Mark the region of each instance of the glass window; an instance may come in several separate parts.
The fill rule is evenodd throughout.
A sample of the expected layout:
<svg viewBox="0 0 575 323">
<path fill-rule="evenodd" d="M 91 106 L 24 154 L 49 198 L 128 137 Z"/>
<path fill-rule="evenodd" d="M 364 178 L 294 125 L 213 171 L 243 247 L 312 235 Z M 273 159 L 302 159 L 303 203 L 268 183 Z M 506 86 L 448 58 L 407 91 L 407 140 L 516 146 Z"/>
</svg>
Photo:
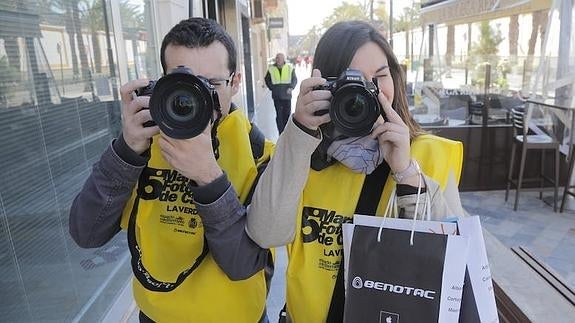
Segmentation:
<svg viewBox="0 0 575 323">
<path fill-rule="evenodd" d="M 160 74 L 159 58 L 159 50 L 156 45 L 156 36 L 153 31 L 154 29 L 151 6 L 153 5 L 150 0 L 125 0 L 119 2 L 119 9 L 124 42 L 127 68 L 129 80 L 144 78 L 158 78 Z"/>
<path fill-rule="evenodd" d="M 0 133 L 2 137 L 0 163 L 4 172 L 0 184 L 0 281 L 1 288 L 0 322 L 29 321 L 100 321 L 117 294 L 131 276 L 124 233 L 120 234 L 102 248 L 86 250 L 78 247 L 68 234 L 68 216 L 71 202 L 90 172 L 93 164 L 120 129 L 120 106 L 118 100 L 117 67 L 118 57 L 109 6 L 103 7 L 111 1 L 91 0 L 34 1 L 26 0 L 0 1 Z M 131 73 L 139 77 L 157 77 L 159 72 L 155 38 L 150 22 L 151 13 L 149 1 L 119 1 L 126 23 L 125 40 L 131 44 L 129 58 Z"/>
<path fill-rule="evenodd" d="M 419 55 L 405 56 L 408 84 L 413 95 L 410 101 L 414 118 L 424 126 L 510 125 L 510 109 L 521 105 L 528 94 L 540 60 L 545 26 L 547 25 L 547 10 L 532 12 L 526 12 L 509 16 L 504 14 L 494 19 L 475 17 L 444 24 L 429 25 L 422 29 L 411 30 L 409 37 L 418 44 Z M 395 44 L 402 44 L 402 40 L 394 39 Z M 407 47 L 403 52 L 409 52 Z"/>
</svg>

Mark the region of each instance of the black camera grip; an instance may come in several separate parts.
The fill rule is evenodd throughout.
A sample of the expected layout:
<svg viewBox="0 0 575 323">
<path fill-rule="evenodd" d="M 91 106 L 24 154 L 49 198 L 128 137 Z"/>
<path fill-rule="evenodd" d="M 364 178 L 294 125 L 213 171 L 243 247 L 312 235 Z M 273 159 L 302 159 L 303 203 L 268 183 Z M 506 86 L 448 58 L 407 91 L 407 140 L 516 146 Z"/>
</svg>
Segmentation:
<svg viewBox="0 0 575 323">
<path fill-rule="evenodd" d="M 325 85 L 318 85 L 313 87 L 312 89 L 313 91 L 318 90 L 330 90 L 330 88 L 328 85 L 324 84 Z M 329 113 L 329 109 L 321 109 L 323 110 L 318 110 L 313 113 L 314 116 L 321 116 Z"/>
<path fill-rule="evenodd" d="M 151 96 L 156 83 L 156 81 L 152 80 L 150 80 L 148 84 L 144 87 L 136 89 L 134 92 L 136 96 Z M 152 120 L 150 120 L 143 123 L 143 127 L 152 127 L 156 125 L 158 125 Z M 145 109 L 149 109 L 147 108 L 142 108 Z"/>
<path fill-rule="evenodd" d="M 154 121 L 152 120 L 148 120 L 150 121 L 147 121 L 143 123 L 143 127 L 152 127 L 157 125 L 158 124 Z M 143 107 L 142 110 L 147 110 L 150 108 L 146 107 Z"/>
<path fill-rule="evenodd" d="M 147 122 L 143 123 L 143 127 L 152 127 L 158 125 L 152 120 L 148 120 L 150 121 L 145 121 Z"/>
</svg>

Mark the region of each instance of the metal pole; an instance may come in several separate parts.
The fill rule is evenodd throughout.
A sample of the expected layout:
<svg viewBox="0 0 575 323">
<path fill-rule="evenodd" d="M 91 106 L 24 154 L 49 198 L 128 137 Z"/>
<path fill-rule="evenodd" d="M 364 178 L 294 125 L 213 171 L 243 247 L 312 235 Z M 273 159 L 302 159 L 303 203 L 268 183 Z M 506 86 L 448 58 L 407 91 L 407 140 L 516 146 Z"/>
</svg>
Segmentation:
<svg viewBox="0 0 575 323">
<path fill-rule="evenodd" d="M 114 101 L 118 101 L 118 88 L 113 53 L 109 26 L 107 10 L 107 5 L 106 0 L 102 0 L 103 14 L 104 20 L 104 24 L 106 36 L 107 51 L 108 61 L 110 71 L 110 75 L 112 86 L 112 90 Z"/>
<path fill-rule="evenodd" d="M 389 39 L 389 43 L 392 48 L 393 48 L 393 0 L 390 0 L 390 6 L 389 25 L 389 32 L 390 34 Z"/>
<path fill-rule="evenodd" d="M 435 27 L 434 24 L 430 24 L 429 27 L 429 34 L 428 51 L 429 57 L 433 57 L 434 55 L 434 41 L 435 43 L 434 37 L 435 33 L 434 31 Z"/>
<path fill-rule="evenodd" d="M 468 41 L 466 62 L 465 67 L 465 82 L 466 86 L 468 84 L 469 68 L 469 63 L 471 47 L 471 34 L 472 28 L 471 23 L 468 23 L 468 27 L 467 40 Z"/>
<path fill-rule="evenodd" d="M 559 80 L 563 79 L 569 72 L 569 61 L 571 56 L 570 51 L 570 45 L 571 33 L 573 33 L 572 26 L 572 13 L 573 5 L 572 1 L 565 0 L 561 0 L 560 5 L 560 24 L 558 56 L 558 66 L 556 74 L 556 79 Z M 555 104 L 566 106 L 570 106 L 572 88 L 574 87 L 571 83 L 555 90 Z M 545 37 L 549 38 L 549 34 Z M 549 33 L 549 28 L 546 29 Z"/>
<path fill-rule="evenodd" d="M 65 87 L 64 80 L 63 61 L 61 44 L 59 41 L 57 44 L 57 51 L 59 55 L 60 59 L 61 80 L 62 84 L 62 94 L 65 95 Z"/>
</svg>

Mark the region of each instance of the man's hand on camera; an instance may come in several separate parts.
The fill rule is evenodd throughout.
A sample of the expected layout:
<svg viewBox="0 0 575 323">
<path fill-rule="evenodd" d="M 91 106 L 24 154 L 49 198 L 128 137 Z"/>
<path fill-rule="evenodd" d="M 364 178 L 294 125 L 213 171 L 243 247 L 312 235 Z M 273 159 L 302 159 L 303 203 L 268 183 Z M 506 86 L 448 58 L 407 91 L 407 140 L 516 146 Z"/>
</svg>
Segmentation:
<svg viewBox="0 0 575 323">
<path fill-rule="evenodd" d="M 164 159 L 176 170 L 184 176 L 194 181 L 201 186 L 211 182 L 223 174 L 222 170 L 217 163 L 213 152 L 211 136 L 211 125 L 209 125 L 202 133 L 195 137 L 188 139 L 172 139 L 162 132 L 159 143 Z"/>
<path fill-rule="evenodd" d="M 303 80 L 300 86 L 300 90 L 296 104 L 296 109 L 294 115 L 294 119 L 307 128 L 313 130 L 317 130 L 320 125 L 331 121 L 329 113 L 321 114 L 323 115 L 316 114 L 316 111 L 324 110 L 328 110 L 330 106 L 330 101 L 332 96 L 330 91 L 326 90 L 313 90 L 313 88 L 326 83 L 325 79 L 321 77 L 321 73 L 318 69 L 314 69 L 312 73 L 312 77 L 307 79 Z"/>
<path fill-rule="evenodd" d="M 149 103 L 149 96 L 142 96 L 136 97 L 134 91 L 149 84 L 149 80 L 145 79 L 139 79 L 128 82 L 120 88 L 122 104 L 121 112 L 122 122 L 122 135 L 127 145 L 137 154 L 141 154 L 147 150 L 150 146 L 150 138 L 159 132 L 159 126 L 145 127 L 142 125 L 148 121 L 152 120 L 148 107 Z"/>
</svg>

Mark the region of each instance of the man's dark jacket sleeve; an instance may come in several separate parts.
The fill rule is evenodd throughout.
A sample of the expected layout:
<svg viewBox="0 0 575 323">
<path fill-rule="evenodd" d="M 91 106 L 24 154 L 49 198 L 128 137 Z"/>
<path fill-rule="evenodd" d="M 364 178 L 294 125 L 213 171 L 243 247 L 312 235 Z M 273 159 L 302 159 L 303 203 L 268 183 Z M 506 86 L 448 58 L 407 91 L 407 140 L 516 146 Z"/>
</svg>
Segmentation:
<svg viewBox="0 0 575 323">
<path fill-rule="evenodd" d="M 69 232 L 76 243 L 82 248 L 94 248 L 102 246 L 120 231 L 120 224 L 122 212 L 129 199 L 140 174 L 147 161 L 146 157 L 139 156 L 128 147 L 121 136 L 116 140 L 105 150 L 99 161 L 94 164 L 92 171 L 81 190 L 75 198 L 71 206 L 69 220 Z M 124 154 L 123 159 L 118 153 Z M 128 159 L 131 163 L 124 161 Z"/>
<path fill-rule="evenodd" d="M 267 70 L 264 80 L 266 85 L 269 90 L 272 90 L 273 85 L 271 79 L 271 75 L 268 68 L 268 72 Z"/>
<path fill-rule="evenodd" d="M 120 225 L 123 210 L 129 199 L 141 172 L 149 159 L 149 156 L 139 156 L 127 146 L 121 136 L 109 146 L 96 164 L 81 190 L 72 203 L 69 220 L 69 232 L 79 246 L 85 248 L 94 248 L 102 246 L 121 230 Z M 193 188 L 195 201 L 204 226 L 204 233 L 211 253 L 215 260 L 232 280 L 238 280 L 248 278 L 266 266 L 269 250 L 261 248 L 250 239 L 245 231 L 246 209 L 239 201 L 235 192 L 225 174 L 208 185 Z"/>
<path fill-rule="evenodd" d="M 204 196 L 193 189 L 196 207 L 204 225 L 204 233 L 214 259 L 231 280 L 247 279 L 265 267 L 268 261 L 269 250 L 259 247 L 248 235 L 245 229 L 246 223 L 246 209 L 239 201 L 236 192 L 225 176 L 225 191 L 217 196 L 215 200 L 204 200 Z M 215 184 L 215 181 L 206 186 Z"/>
</svg>

